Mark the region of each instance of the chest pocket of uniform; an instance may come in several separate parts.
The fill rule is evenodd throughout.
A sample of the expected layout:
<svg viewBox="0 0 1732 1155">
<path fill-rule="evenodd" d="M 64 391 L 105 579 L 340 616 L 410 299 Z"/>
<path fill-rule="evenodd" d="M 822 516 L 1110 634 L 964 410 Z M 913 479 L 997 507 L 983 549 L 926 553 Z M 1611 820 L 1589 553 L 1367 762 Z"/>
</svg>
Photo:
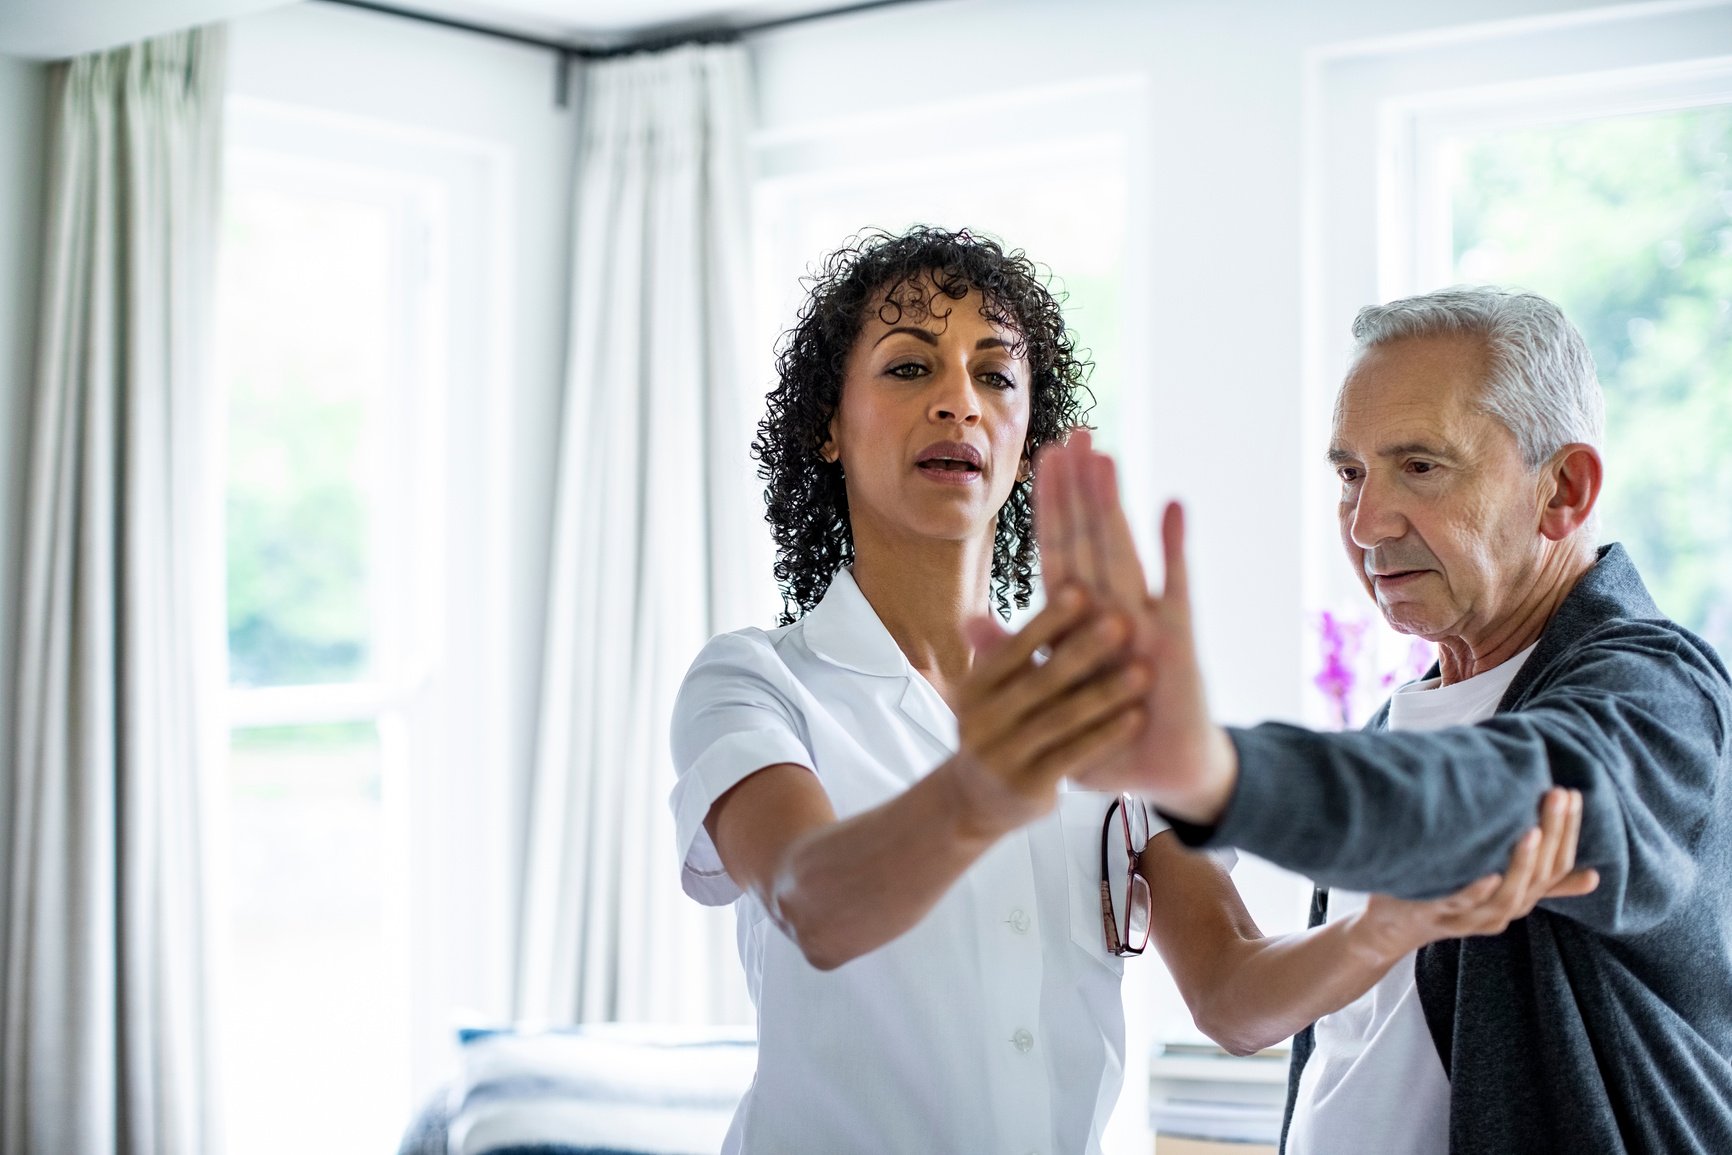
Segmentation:
<svg viewBox="0 0 1732 1155">
<path fill-rule="evenodd" d="M 1124 960 L 1108 952 L 1100 897 L 1102 828 L 1114 795 L 1083 791 L 1070 791 L 1059 794 L 1059 807 L 1066 868 L 1070 931 L 1074 945 L 1114 974 L 1122 975 Z"/>
</svg>

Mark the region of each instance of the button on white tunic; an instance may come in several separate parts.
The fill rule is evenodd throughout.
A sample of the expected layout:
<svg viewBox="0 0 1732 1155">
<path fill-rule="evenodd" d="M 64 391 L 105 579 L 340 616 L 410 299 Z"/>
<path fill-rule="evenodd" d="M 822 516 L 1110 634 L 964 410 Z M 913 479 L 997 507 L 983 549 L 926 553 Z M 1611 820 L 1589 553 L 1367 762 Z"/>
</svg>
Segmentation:
<svg viewBox="0 0 1732 1155">
<path fill-rule="evenodd" d="M 1055 814 L 1001 840 L 960 879 L 920 923 L 897 939 L 828 973 L 813 968 L 756 901 L 730 881 L 702 824 L 714 801 L 746 776 L 770 764 L 793 763 L 815 771 L 839 817 L 848 817 L 892 799 L 955 752 L 956 720 L 932 686 L 911 667 L 845 568 L 818 607 L 790 626 L 720 635 L 705 646 L 687 676 L 674 709 L 672 748 L 679 779 L 672 794 L 684 889 L 704 904 L 736 904 L 739 952 L 757 1011 L 760 1049 L 756 1079 L 737 1111 L 724 1152 L 768 1153 L 1095 1152 L 1121 1085 L 1124 1051 L 1120 960 L 1106 952 L 1098 899 L 1100 836 L 1110 796 L 1081 792 L 1065 793 Z"/>
</svg>

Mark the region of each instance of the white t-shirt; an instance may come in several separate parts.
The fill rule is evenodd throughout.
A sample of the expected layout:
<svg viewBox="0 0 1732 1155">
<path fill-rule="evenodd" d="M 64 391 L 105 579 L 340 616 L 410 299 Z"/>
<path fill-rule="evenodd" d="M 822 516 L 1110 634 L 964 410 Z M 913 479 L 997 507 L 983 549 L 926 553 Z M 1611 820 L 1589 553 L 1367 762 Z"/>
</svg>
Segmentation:
<svg viewBox="0 0 1732 1155">
<path fill-rule="evenodd" d="M 715 800 L 749 774 L 771 764 L 794 763 L 814 770 L 840 818 L 887 802 L 952 755 L 957 743 L 956 718 L 930 684 L 914 671 L 846 569 L 837 574 L 821 604 L 792 625 L 769 631 L 749 629 L 711 639 L 686 677 L 674 710 L 672 747 L 679 778 L 671 797 L 686 892 L 707 905 L 736 905 L 739 951 L 756 1011 L 760 1046 L 756 1079 L 737 1110 L 724 1152 L 806 1152 L 929 1155 L 934 1152 L 1095 1153 L 1123 1080 L 1124 1030 L 1120 989 L 1123 961 L 1106 952 L 1098 895 L 1102 826 L 1111 796 L 1067 791 L 1055 813 L 997 842 L 915 927 L 895 940 L 828 973 L 817 970 L 725 872 L 702 824 Z"/>
<path fill-rule="evenodd" d="M 1447 1155 L 1450 1086 L 1424 1016 L 1416 985 L 1414 953 L 1393 966 L 1372 989 L 1339 1011 L 1321 1017 L 1314 1027 L 1314 1049 L 1302 1072 L 1287 1140 L 1287 1155 Z M 1432 730 L 1489 719 L 1532 650 L 1531 646 L 1495 668 L 1459 683 L 1441 687 L 1438 679 L 1413 682 L 1398 689 L 1391 700 L 1388 724 L 1390 730 Z M 1331 889 L 1327 916 L 1332 922 L 1364 908 L 1369 897 L 1363 893 Z"/>
</svg>

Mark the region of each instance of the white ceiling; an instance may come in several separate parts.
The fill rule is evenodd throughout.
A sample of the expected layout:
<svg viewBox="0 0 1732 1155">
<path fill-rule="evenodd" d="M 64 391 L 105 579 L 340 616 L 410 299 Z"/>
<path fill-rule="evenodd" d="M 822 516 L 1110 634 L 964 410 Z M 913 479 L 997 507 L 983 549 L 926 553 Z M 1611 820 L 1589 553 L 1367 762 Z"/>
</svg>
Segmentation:
<svg viewBox="0 0 1732 1155">
<path fill-rule="evenodd" d="M 850 6 L 860 0 L 377 0 L 386 5 L 529 34 L 538 37 L 601 46 L 617 45 L 641 37 L 715 27 L 737 27 L 765 20 Z M 0 0 L 0 53 L 33 58 L 58 58 L 105 49 L 170 31 L 248 14 L 299 0 Z"/>
</svg>

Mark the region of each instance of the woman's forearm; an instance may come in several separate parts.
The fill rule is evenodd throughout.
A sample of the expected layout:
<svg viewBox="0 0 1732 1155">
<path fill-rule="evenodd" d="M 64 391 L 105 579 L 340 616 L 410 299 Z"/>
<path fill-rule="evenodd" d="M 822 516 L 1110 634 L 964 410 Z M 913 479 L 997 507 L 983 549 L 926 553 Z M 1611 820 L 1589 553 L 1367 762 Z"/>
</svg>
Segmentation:
<svg viewBox="0 0 1732 1155">
<path fill-rule="evenodd" d="M 1198 1027 L 1232 1054 L 1249 1054 L 1280 1042 L 1326 1014 L 1337 1011 L 1370 990 L 1407 952 L 1389 953 L 1389 948 L 1365 935 L 1359 915 L 1302 932 L 1268 938 L 1237 938 L 1223 950 L 1208 979 L 1185 993 Z"/>
<path fill-rule="evenodd" d="M 1257 927 L 1226 870 L 1209 855 L 1185 851 L 1172 833 L 1158 834 L 1142 854 L 1141 871 L 1150 888 L 1152 937 L 1200 1029 L 1231 1053 L 1251 1053 L 1283 1040 L 1323 1015 L 1340 1009 L 1371 988 L 1399 959 L 1427 939 L 1420 908 L 1408 904 L 1386 916 L 1369 917 L 1362 911 L 1310 931 L 1268 938 Z"/>
<path fill-rule="evenodd" d="M 829 970 L 888 942 L 913 927 L 1004 831 L 983 829 L 958 793 L 951 763 L 945 763 L 899 795 L 872 809 L 839 822 L 812 772 L 796 766 L 771 767 L 741 782 L 711 830 L 732 876 L 761 900 L 773 919 L 816 968 Z"/>
</svg>

